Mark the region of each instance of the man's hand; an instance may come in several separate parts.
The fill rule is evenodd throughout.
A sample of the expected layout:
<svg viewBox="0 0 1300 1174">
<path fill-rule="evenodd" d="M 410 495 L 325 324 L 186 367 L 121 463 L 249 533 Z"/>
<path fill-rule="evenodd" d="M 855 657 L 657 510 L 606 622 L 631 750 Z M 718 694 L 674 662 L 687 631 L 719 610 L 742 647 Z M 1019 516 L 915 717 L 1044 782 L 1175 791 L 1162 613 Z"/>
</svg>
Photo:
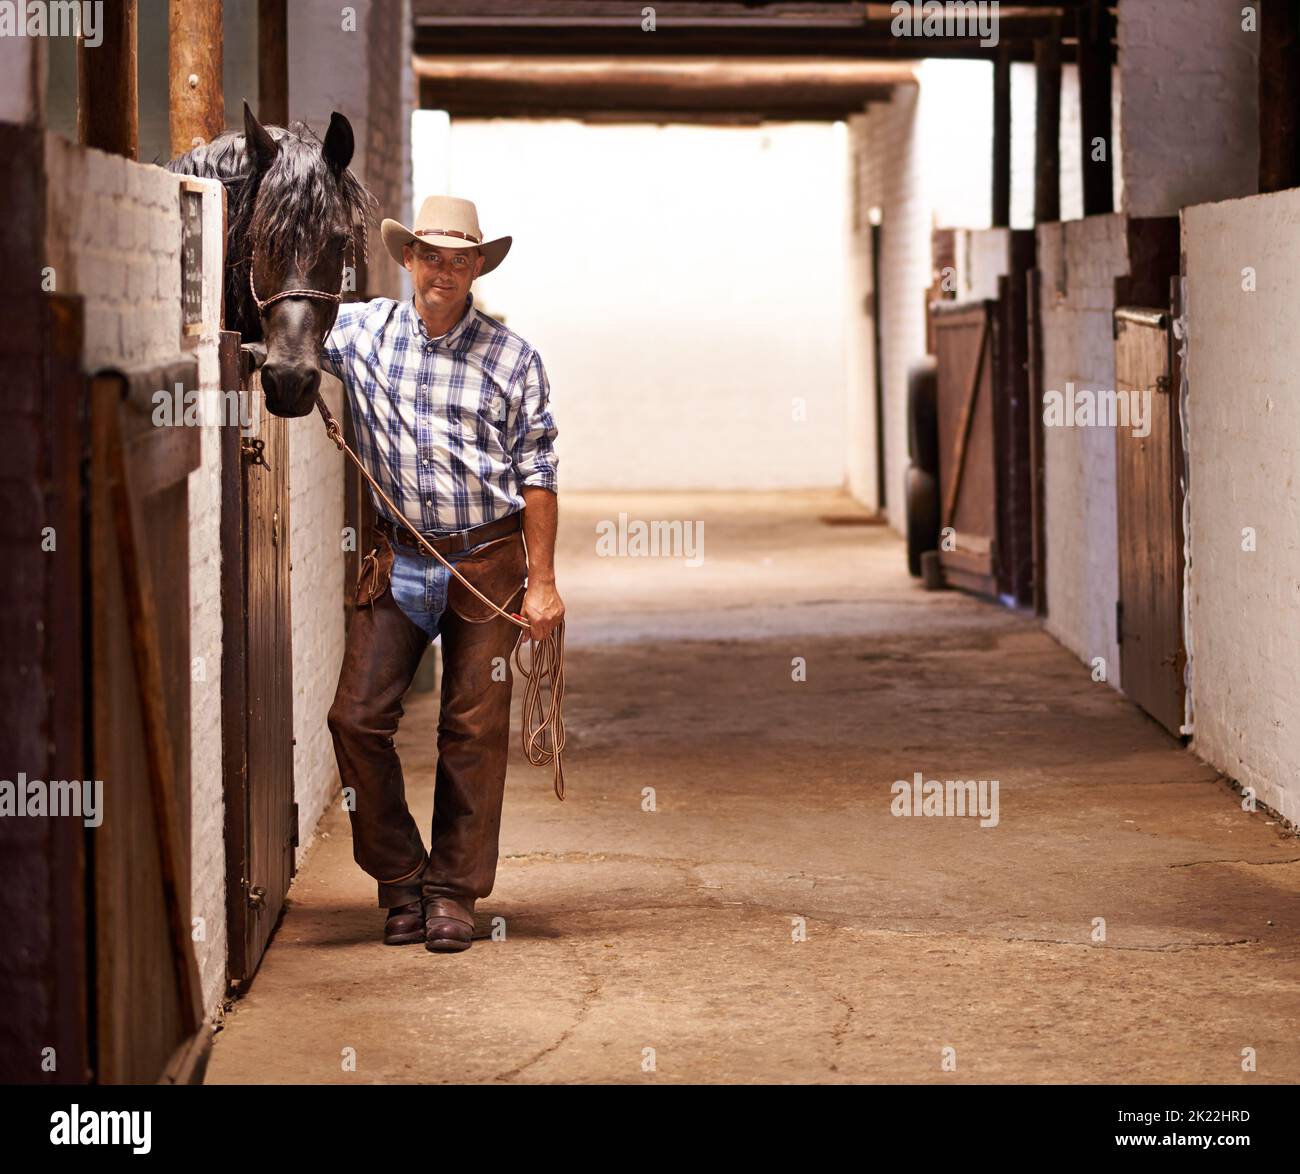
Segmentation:
<svg viewBox="0 0 1300 1174">
<path fill-rule="evenodd" d="M 565 607 L 553 580 L 538 580 L 530 578 L 521 608 L 521 614 L 530 625 L 530 638 L 540 640 L 552 632 L 565 615 Z"/>
</svg>

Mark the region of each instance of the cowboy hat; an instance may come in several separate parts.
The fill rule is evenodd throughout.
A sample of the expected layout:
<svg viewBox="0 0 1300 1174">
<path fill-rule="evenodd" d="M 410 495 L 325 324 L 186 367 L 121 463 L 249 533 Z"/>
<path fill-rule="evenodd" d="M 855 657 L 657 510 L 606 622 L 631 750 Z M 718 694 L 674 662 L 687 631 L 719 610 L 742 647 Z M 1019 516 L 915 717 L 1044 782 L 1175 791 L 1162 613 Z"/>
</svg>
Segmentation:
<svg viewBox="0 0 1300 1174">
<path fill-rule="evenodd" d="M 403 264 L 403 246 L 420 242 L 446 248 L 479 247 L 485 260 L 480 276 L 496 268 L 510 249 L 512 237 L 508 235 L 486 242 L 479 227 L 475 204 L 470 200 L 447 196 L 430 196 L 424 200 L 413 229 L 409 229 L 393 219 L 382 220 L 381 234 L 388 252 L 399 264 Z"/>
</svg>

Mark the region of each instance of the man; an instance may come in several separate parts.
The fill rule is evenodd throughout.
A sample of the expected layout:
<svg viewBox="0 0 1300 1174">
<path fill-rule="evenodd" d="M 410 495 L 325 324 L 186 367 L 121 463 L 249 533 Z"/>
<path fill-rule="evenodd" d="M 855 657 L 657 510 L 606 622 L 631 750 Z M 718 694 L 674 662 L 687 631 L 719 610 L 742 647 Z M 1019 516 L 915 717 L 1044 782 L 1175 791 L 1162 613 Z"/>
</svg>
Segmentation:
<svg viewBox="0 0 1300 1174">
<path fill-rule="evenodd" d="M 493 891 L 509 740 L 512 653 L 520 629 L 488 608 L 417 544 L 401 521 L 407 519 L 486 596 L 509 612 L 518 608 L 537 640 L 548 634 L 565 615 L 552 564 L 557 521 L 557 428 L 548 408 L 549 384 L 540 356 L 526 341 L 473 306 L 472 281 L 500 265 L 512 242 L 510 235 L 485 242 L 472 201 L 435 195 L 424 201 L 413 230 L 387 218 L 380 227 L 387 251 L 411 273 L 414 292 L 410 301 L 379 299 L 343 305 L 323 348 L 323 361 L 347 386 L 360 459 L 401 512 L 396 517 L 374 496 L 379 518 L 375 547 L 365 559 L 339 683 L 329 722 L 351 818 L 355 860 L 378 881 L 379 904 L 388 908 L 383 941 L 391 945 L 423 941 L 431 952 L 459 951 L 471 946 L 476 901 Z M 406 804 L 401 766 L 393 742 L 406 692 L 430 640 L 441 635 L 443 658 L 435 798 L 429 851 Z"/>
</svg>

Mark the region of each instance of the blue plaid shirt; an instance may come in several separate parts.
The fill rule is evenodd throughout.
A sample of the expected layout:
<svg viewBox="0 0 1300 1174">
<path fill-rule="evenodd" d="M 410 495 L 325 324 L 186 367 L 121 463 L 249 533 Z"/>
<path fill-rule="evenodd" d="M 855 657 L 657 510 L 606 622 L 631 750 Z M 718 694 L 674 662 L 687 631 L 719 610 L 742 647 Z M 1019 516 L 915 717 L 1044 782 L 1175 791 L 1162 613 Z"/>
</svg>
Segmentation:
<svg viewBox="0 0 1300 1174">
<path fill-rule="evenodd" d="M 432 339 L 411 300 L 376 299 L 340 305 L 337 321 L 323 344 L 322 365 L 340 378 L 348 391 L 359 457 L 409 521 L 423 532 L 452 532 L 494 520 L 523 508 L 522 486 L 537 486 L 556 492 L 558 459 L 552 445 L 558 430 L 548 408 L 549 384 L 539 353 L 522 338 L 476 308 L 469 293 L 464 315 L 448 333 Z M 381 516 L 391 515 L 377 498 L 374 503 Z"/>
</svg>

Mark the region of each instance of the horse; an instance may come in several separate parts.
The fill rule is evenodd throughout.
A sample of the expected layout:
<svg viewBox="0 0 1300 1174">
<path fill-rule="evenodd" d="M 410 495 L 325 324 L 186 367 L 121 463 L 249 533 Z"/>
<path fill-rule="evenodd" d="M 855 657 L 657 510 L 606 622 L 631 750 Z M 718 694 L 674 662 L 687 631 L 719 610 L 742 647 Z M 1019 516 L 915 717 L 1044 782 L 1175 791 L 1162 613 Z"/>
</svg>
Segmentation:
<svg viewBox="0 0 1300 1174">
<path fill-rule="evenodd" d="M 344 281 L 344 265 L 356 259 L 358 235 L 363 260 L 376 205 L 373 197 L 347 168 L 354 154 L 354 132 L 346 117 L 335 111 L 322 141 L 301 121 L 287 128 L 263 126 L 244 102 L 244 132 L 229 131 L 167 163 L 167 171 L 222 181 L 228 198 L 224 305 L 227 328 L 237 330 L 245 343 L 264 344 L 265 358 L 260 373 L 268 410 L 279 416 L 300 417 L 312 411 L 320 381 L 319 349 L 336 319 Z"/>
</svg>

